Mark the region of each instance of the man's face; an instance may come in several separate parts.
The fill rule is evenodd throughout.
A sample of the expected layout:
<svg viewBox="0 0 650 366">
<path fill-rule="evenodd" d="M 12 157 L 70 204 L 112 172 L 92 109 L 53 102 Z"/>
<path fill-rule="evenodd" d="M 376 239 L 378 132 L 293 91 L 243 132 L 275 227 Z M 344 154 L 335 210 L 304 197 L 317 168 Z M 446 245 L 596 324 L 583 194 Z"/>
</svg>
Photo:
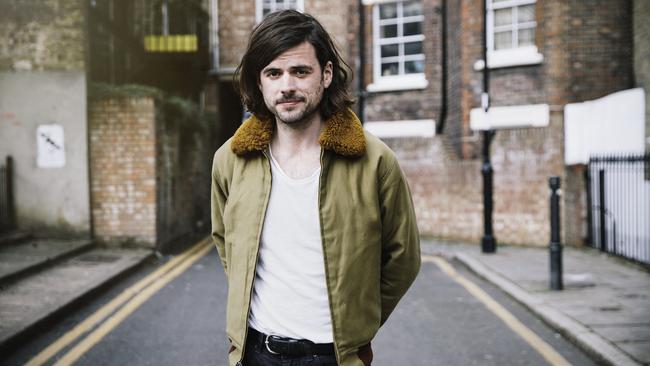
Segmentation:
<svg viewBox="0 0 650 366">
<path fill-rule="evenodd" d="M 322 71 L 314 49 L 310 43 L 305 42 L 288 50 L 280 55 L 263 68 L 260 74 L 260 88 L 267 108 L 275 115 L 277 120 L 287 124 L 297 124 L 308 121 L 313 114 L 318 112 L 318 108 L 323 96 L 324 89 L 331 85 L 332 75 L 332 64 L 329 60 Z"/>
</svg>

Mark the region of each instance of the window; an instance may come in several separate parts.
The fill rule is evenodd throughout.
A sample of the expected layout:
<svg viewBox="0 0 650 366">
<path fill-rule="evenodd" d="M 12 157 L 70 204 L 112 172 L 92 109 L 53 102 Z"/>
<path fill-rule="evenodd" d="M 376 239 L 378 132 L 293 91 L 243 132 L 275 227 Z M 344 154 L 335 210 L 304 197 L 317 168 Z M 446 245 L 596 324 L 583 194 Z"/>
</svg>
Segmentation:
<svg viewBox="0 0 650 366">
<path fill-rule="evenodd" d="M 423 29 L 424 19 L 421 1 L 403 1 L 399 2 L 383 2 L 374 5 L 373 10 L 373 69 L 374 83 L 368 86 L 368 91 L 376 91 L 425 88 L 427 84 L 424 74 L 425 58 L 423 47 L 424 40 Z"/>
<path fill-rule="evenodd" d="M 258 23 L 265 17 L 269 14 L 276 11 L 283 10 L 292 9 L 300 11 L 304 11 L 304 4 L 303 0 L 256 0 L 256 19 Z"/>
<path fill-rule="evenodd" d="M 538 52 L 535 42 L 535 33 L 537 24 L 535 20 L 535 12 L 536 0 L 488 0 L 487 4 L 488 48 L 488 67 L 501 67 L 541 63 L 543 57 Z"/>
</svg>

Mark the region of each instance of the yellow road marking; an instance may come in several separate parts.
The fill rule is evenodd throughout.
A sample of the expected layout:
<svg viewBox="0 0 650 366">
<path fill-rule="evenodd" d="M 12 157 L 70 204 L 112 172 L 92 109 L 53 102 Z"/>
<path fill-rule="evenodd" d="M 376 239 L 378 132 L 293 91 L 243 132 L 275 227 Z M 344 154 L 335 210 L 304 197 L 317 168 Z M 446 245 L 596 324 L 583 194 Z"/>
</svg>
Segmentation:
<svg viewBox="0 0 650 366">
<path fill-rule="evenodd" d="M 455 281 L 461 285 L 471 294 L 478 299 L 491 311 L 497 316 L 512 330 L 522 338 L 545 359 L 550 365 L 557 366 L 561 366 L 570 365 L 570 363 L 547 343 L 523 324 L 513 315 L 496 301 L 477 285 L 462 276 L 447 262 L 439 257 L 426 256 L 422 258 L 423 261 L 435 263 L 442 271 Z"/>
<path fill-rule="evenodd" d="M 144 303 L 166 285 L 181 274 L 210 251 L 213 247 L 210 245 L 206 245 L 198 251 L 194 253 L 185 261 L 181 263 L 149 286 L 145 288 L 113 315 L 109 318 L 61 358 L 54 366 L 66 366 L 71 365 L 96 344 L 102 340 L 106 335 L 116 327 Z"/>
<path fill-rule="evenodd" d="M 44 364 L 55 355 L 82 335 L 86 333 L 106 318 L 130 299 L 152 283 L 199 251 L 207 246 L 210 247 L 210 238 L 201 241 L 186 251 L 172 259 L 156 270 L 125 290 L 112 300 L 55 341 L 25 364 L 25 366 L 40 366 Z"/>
</svg>

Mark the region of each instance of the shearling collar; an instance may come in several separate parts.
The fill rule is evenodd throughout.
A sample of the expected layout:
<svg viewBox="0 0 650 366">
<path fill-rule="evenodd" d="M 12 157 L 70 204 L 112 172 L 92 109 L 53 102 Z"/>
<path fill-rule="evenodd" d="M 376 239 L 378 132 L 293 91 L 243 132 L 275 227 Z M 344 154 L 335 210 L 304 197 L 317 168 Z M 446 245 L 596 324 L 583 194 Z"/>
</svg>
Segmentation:
<svg viewBox="0 0 650 366">
<path fill-rule="evenodd" d="M 319 138 L 319 143 L 324 149 L 331 150 L 343 156 L 356 157 L 364 155 L 366 143 L 363 128 L 359 120 L 352 110 L 347 109 L 334 115 L 327 120 Z M 262 120 L 253 115 L 245 121 L 237 130 L 231 142 L 231 148 L 234 153 L 238 155 L 242 155 L 256 151 L 261 151 L 265 149 L 271 141 L 273 133 L 275 129 L 274 123 L 270 120 Z"/>
</svg>

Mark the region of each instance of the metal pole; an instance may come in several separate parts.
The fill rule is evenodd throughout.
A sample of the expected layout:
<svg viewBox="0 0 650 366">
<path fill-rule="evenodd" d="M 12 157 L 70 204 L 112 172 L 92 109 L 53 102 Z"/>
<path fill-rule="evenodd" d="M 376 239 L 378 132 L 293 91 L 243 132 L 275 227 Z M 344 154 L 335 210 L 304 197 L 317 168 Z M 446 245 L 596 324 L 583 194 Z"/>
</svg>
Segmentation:
<svg viewBox="0 0 650 366">
<path fill-rule="evenodd" d="M 562 246 L 560 242 L 560 215 L 559 196 L 558 191 L 560 187 L 560 178 L 556 176 L 549 178 L 549 186 L 551 190 L 550 205 L 550 220 L 551 238 L 549 246 L 550 262 L 550 288 L 553 290 L 563 290 L 562 271 Z"/>
<path fill-rule="evenodd" d="M 493 234 L 493 220 L 492 216 L 493 210 L 493 170 L 491 165 L 489 148 L 494 132 L 492 131 L 484 131 L 483 134 L 484 138 L 483 149 L 483 162 L 481 170 L 483 178 L 483 193 L 484 215 L 484 235 L 482 239 L 481 245 L 483 253 L 492 253 L 496 252 L 496 240 Z"/>
<path fill-rule="evenodd" d="M 599 218 L 600 240 L 600 251 L 606 251 L 607 247 L 606 226 L 606 219 L 605 212 L 606 214 L 605 195 L 605 173 L 604 169 L 600 169 L 599 172 Z"/>
<path fill-rule="evenodd" d="M 359 90 L 358 99 L 358 117 L 362 124 L 365 123 L 365 99 L 366 95 L 365 86 L 365 61 L 366 63 L 365 54 L 365 8 L 362 0 L 358 0 L 357 7 L 358 5 L 359 19 L 359 41 L 358 45 L 359 49 L 359 65 L 358 86 Z"/>
<path fill-rule="evenodd" d="M 494 135 L 494 130 L 483 131 L 483 163 L 481 168 L 483 179 L 484 226 L 484 235 L 481 242 L 482 253 L 492 253 L 496 252 L 496 239 L 494 238 L 492 225 L 493 201 L 493 170 L 491 165 L 490 152 L 490 144 Z M 487 0 L 483 0 L 483 58 L 484 62 L 483 75 L 483 92 L 481 96 L 481 104 L 487 116 L 489 108 L 489 70 L 487 62 Z"/>
</svg>

